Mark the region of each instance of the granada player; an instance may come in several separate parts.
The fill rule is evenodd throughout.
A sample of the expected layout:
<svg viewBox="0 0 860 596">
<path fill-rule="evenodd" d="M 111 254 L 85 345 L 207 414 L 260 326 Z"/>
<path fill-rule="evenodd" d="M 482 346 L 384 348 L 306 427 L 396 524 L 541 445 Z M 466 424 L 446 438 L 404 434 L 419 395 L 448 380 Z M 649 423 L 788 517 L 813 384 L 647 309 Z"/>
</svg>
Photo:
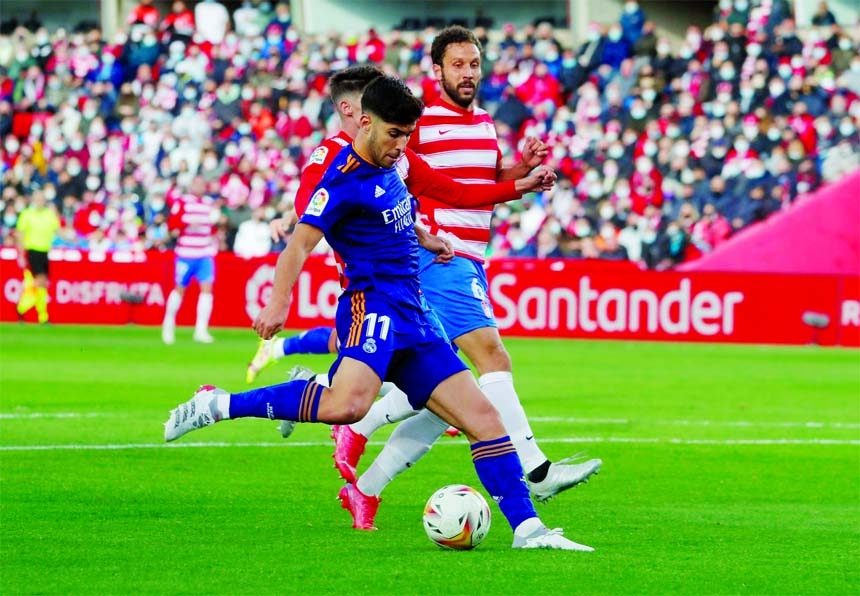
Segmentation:
<svg viewBox="0 0 860 596">
<path fill-rule="evenodd" d="M 185 291 L 192 281 L 196 280 L 200 288 L 196 311 L 196 318 L 193 340 L 202 343 L 212 343 L 215 339 L 209 334 L 208 325 L 213 308 L 213 284 L 215 280 L 215 269 L 214 258 L 219 250 L 215 227 L 217 208 L 212 198 L 205 194 L 206 180 L 200 175 L 194 177 L 187 192 L 180 195 L 172 202 L 168 219 L 168 228 L 176 238 L 175 255 L 175 286 L 168 296 L 162 327 L 162 341 L 169 345 L 175 342 L 176 315 L 182 303 Z"/>
</svg>

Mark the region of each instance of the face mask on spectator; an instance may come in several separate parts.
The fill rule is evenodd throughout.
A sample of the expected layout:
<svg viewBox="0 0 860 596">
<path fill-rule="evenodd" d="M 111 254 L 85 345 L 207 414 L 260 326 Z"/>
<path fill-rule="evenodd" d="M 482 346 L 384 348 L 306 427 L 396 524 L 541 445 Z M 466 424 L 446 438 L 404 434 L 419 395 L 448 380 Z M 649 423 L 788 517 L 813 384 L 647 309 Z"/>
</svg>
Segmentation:
<svg viewBox="0 0 860 596">
<path fill-rule="evenodd" d="M 250 134 L 251 130 L 250 124 L 246 123 L 242 123 L 238 125 L 237 130 L 239 134 L 244 136 Z"/>
<path fill-rule="evenodd" d="M 664 43 L 660 43 L 657 47 L 657 51 L 659 55 L 663 56 L 668 55 L 670 51 L 670 47 L 669 44 Z"/>
<path fill-rule="evenodd" d="M 154 94 L 154 89 L 151 87 L 147 87 L 143 89 L 141 93 L 141 97 L 145 100 L 149 101 L 153 98 Z"/>
<path fill-rule="evenodd" d="M 711 111 L 712 115 L 718 118 L 722 118 L 726 113 L 726 107 L 723 103 L 719 102 L 714 102 L 711 107 Z"/>
<path fill-rule="evenodd" d="M 657 94 L 655 89 L 646 89 L 642 91 L 642 96 L 645 101 L 652 103 L 655 99 Z"/>
<path fill-rule="evenodd" d="M 641 174 L 647 174 L 651 171 L 652 167 L 650 160 L 640 158 L 637 161 L 635 166 L 637 171 Z"/>
<path fill-rule="evenodd" d="M 79 138 L 74 138 L 69 142 L 69 146 L 72 150 L 77 151 L 82 149 L 84 145 L 84 141 Z"/>
<path fill-rule="evenodd" d="M 6 149 L 9 153 L 16 153 L 19 149 L 20 146 L 18 141 L 13 137 L 6 140 L 4 145 Z"/>
<path fill-rule="evenodd" d="M 742 131 L 743 129 L 743 134 L 746 138 L 751 140 L 755 138 L 758 134 L 759 130 L 757 126 L 753 125 L 744 125 Z"/>
<path fill-rule="evenodd" d="M 761 47 L 758 43 L 748 45 L 747 50 L 748 55 L 755 57 L 758 57 L 761 53 Z"/>
<path fill-rule="evenodd" d="M 210 171 L 215 169 L 218 165 L 218 160 L 215 156 L 209 155 L 202 161 L 203 168 Z"/>
<path fill-rule="evenodd" d="M 176 139 L 171 137 L 167 137 L 169 138 L 165 138 L 162 144 L 163 151 L 169 152 L 176 148 L 177 143 Z"/>
<path fill-rule="evenodd" d="M 773 127 L 768 129 L 767 136 L 771 141 L 775 141 L 781 138 L 781 132 L 779 128 Z"/>
<path fill-rule="evenodd" d="M 624 10 L 629 14 L 635 13 L 638 7 L 637 3 L 633 2 L 626 2 L 624 6 Z"/>
<path fill-rule="evenodd" d="M 742 12 L 747 10 L 749 6 L 748 1 L 746 0 L 736 0 L 734 5 L 737 10 Z"/>
<path fill-rule="evenodd" d="M 612 28 L 609 32 L 608 36 L 610 40 L 614 41 L 618 41 L 620 40 L 622 36 L 622 32 L 620 29 Z"/>
<path fill-rule="evenodd" d="M 553 149 L 553 156 L 556 160 L 560 160 L 563 159 L 566 154 L 566 151 L 564 147 L 563 147 L 558 146 Z"/>
<path fill-rule="evenodd" d="M 860 72 L 860 61 L 855 60 L 851 62 L 850 69 L 853 72 Z"/>
<path fill-rule="evenodd" d="M 722 29 L 718 28 L 713 28 L 710 35 L 711 40 L 715 42 L 720 41 L 724 38 L 724 33 Z"/>
<path fill-rule="evenodd" d="M 46 186 L 43 192 L 46 199 L 51 200 L 55 199 L 56 197 L 56 192 L 55 188 L 51 185 L 47 186 Z"/>
<path fill-rule="evenodd" d="M 738 153 L 745 153 L 749 148 L 749 144 L 745 141 L 740 140 L 736 141 L 734 146 Z"/>
<path fill-rule="evenodd" d="M 679 142 L 674 145 L 672 149 L 672 154 L 677 157 L 686 157 L 689 155 L 690 149 L 688 144 L 684 142 Z"/>
<path fill-rule="evenodd" d="M 622 184 L 618 184 L 615 189 L 615 194 L 620 198 L 626 198 L 629 196 L 630 192 L 629 186 Z"/>
<path fill-rule="evenodd" d="M 682 59 L 687 60 L 688 60 L 692 57 L 693 53 L 691 49 L 685 46 L 679 50 L 679 55 Z"/>
<path fill-rule="evenodd" d="M 156 45 L 157 41 L 156 37 L 153 35 L 145 35 L 143 38 L 143 45 L 146 46 L 150 47 Z"/>
<path fill-rule="evenodd" d="M 723 80 L 730 80 L 734 79 L 735 71 L 733 67 L 729 66 L 722 66 L 720 70 L 720 75 Z"/>
<path fill-rule="evenodd" d="M 645 108 L 639 105 L 635 105 L 630 110 L 630 114 L 633 119 L 639 120 L 644 118 L 647 112 Z"/>
<path fill-rule="evenodd" d="M 604 220 L 610 220 L 615 214 L 615 210 L 612 205 L 607 203 L 602 206 L 599 211 L 600 218 Z"/>
<path fill-rule="evenodd" d="M 839 130 L 840 134 L 844 137 L 849 137 L 855 133 L 855 126 L 849 121 L 842 121 L 839 126 Z"/>
<path fill-rule="evenodd" d="M 88 176 L 85 183 L 88 190 L 94 191 L 98 189 L 100 185 L 100 179 L 96 176 Z"/>
<path fill-rule="evenodd" d="M 780 96 L 784 93 L 785 89 L 784 85 L 777 83 L 773 83 L 769 85 L 769 89 L 771 96 L 776 97 Z"/>
<path fill-rule="evenodd" d="M 832 133 L 833 129 L 832 125 L 827 121 L 816 123 L 815 128 L 817 132 L 820 136 L 827 137 Z"/>
<path fill-rule="evenodd" d="M 839 48 L 842 50 L 847 51 L 852 49 L 852 43 L 850 38 L 844 37 L 839 39 Z"/>
<path fill-rule="evenodd" d="M 792 68 L 790 64 L 780 64 L 777 68 L 778 75 L 784 79 L 790 78 L 792 74 Z"/>
<path fill-rule="evenodd" d="M 608 156 L 614 159 L 621 158 L 624 154 L 624 149 L 622 145 L 614 144 L 608 148 L 607 152 Z"/>
<path fill-rule="evenodd" d="M 820 60 L 825 56 L 827 52 L 826 48 L 822 47 L 817 47 L 813 49 L 812 54 L 815 59 Z"/>
<path fill-rule="evenodd" d="M 655 142 L 648 140 L 643 146 L 643 150 L 644 154 L 653 157 L 657 152 L 658 147 Z"/>
</svg>

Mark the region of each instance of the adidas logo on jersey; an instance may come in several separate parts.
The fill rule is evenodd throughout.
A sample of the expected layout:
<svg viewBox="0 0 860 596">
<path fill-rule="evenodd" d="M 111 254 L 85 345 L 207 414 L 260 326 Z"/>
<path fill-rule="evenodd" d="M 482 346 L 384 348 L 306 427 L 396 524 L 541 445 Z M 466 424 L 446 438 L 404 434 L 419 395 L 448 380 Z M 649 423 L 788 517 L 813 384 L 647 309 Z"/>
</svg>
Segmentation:
<svg viewBox="0 0 860 596">
<path fill-rule="evenodd" d="M 385 194 L 385 190 L 380 187 L 381 186 L 376 185 L 374 195 L 375 198 L 378 198 L 384 194 Z"/>
</svg>

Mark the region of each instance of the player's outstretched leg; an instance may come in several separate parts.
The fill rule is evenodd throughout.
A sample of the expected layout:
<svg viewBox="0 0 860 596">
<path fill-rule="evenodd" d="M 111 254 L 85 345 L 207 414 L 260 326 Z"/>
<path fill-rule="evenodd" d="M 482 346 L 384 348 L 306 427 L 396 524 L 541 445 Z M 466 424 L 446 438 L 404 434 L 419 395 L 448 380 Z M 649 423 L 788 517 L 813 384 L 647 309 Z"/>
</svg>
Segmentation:
<svg viewBox="0 0 860 596">
<path fill-rule="evenodd" d="M 526 415 L 514 387 L 511 373 L 506 371 L 484 373 L 478 380 L 481 389 L 500 414 L 504 426 L 509 434 L 526 471 L 526 480 L 531 493 L 537 501 L 544 502 L 564 491 L 588 481 L 590 477 L 598 473 L 602 464 L 601 459 L 591 459 L 587 461 L 576 460 L 576 456 L 553 463 L 545 455 L 537 444 Z"/>
<path fill-rule="evenodd" d="M 427 406 L 448 423 L 462 429 L 470 440 L 473 463 L 480 480 L 500 509 L 514 531 L 513 548 L 534 549 L 554 549 L 580 551 L 593 551 L 591 547 L 574 542 L 564 537 L 560 529 L 550 530 L 541 521 L 530 498 L 528 489 L 522 478 L 523 469 L 516 451 L 505 431 L 497 411 L 480 391 L 469 371 L 461 371 L 442 382 L 434 391 Z"/>
</svg>

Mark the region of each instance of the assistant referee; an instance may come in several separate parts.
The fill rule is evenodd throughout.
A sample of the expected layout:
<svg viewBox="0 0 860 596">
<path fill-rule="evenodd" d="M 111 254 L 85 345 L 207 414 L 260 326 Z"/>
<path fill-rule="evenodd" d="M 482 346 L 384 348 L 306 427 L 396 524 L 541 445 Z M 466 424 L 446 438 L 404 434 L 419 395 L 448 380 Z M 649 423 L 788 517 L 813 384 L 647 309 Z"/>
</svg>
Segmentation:
<svg viewBox="0 0 860 596">
<path fill-rule="evenodd" d="M 17 306 L 18 315 L 21 319 L 32 307 L 36 308 L 39 323 L 47 323 L 49 319 L 47 306 L 48 302 L 48 275 L 49 269 L 48 252 L 61 225 L 60 219 L 53 204 L 48 202 L 41 189 L 34 191 L 31 196 L 31 203 L 20 215 L 17 222 L 18 265 L 26 271 L 28 267 L 33 277 L 33 289 L 25 288 Z"/>
</svg>

